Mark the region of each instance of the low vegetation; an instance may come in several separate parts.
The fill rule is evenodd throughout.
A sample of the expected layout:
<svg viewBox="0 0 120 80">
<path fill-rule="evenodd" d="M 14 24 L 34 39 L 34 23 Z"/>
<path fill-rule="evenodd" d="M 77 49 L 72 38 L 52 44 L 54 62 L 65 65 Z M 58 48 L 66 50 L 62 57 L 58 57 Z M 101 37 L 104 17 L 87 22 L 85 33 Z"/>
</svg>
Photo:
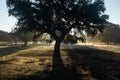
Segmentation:
<svg viewBox="0 0 120 80">
<path fill-rule="evenodd" d="M 16 47 L 17 50 L 14 52 L 8 53 L 4 55 L 1 53 L 4 53 L 4 51 L 0 52 L 0 73 L 1 71 L 0 78 L 2 80 L 49 80 L 58 80 L 59 78 L 63 80 L 67 79 L 72 80 L 70 76 L 71 74 L 73 78 L 75 76 L 70 72 L 75 73 L 75 74 L 79 80 L 97 80 L 95 79 L 102 80 L 118 80 L 120 79 L 119 74 L 120 76 L 120 50 L 119 46 L 106 45 L 100 46 L 102 45 L 88 45 L 86 46 L 72 45 L 77 48 L 75 49 L 76 48 L 70 49 L 68 48 L 71 47 L 71 45 L 65 45 L 67 48 L 66 50 L 64 46 L 64 50 L 62 47 L 61 54 L 62 58 L 65 69 L 61 70 L 60 70 L 57 72 L 58 74 L 55 74 L 51 75 L 51 71 L 52 73 L 56 73 L 56 72 L 52 71 L 52 61 L 53 47 L 51 46 L 42 46 L 29 48 L 25 49 L 20 49 L 19 51 Z M 69 74 L 69 78 L 67 77 Z M 6 47 L 5 47 L 6 49 L 8 48 Z M 52 77 L 53 75 L 54 77 L 54 78 Z M 1 48 L 3 48 L 2 46 Z M 110 50 L 112 51 L 109 51 Z"/>
</svg>

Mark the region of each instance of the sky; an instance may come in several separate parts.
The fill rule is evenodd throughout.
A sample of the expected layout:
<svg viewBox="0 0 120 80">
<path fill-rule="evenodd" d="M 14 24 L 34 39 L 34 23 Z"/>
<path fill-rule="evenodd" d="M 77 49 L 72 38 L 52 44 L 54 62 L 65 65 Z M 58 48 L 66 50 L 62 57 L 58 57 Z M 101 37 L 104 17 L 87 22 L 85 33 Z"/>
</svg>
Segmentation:
<svg viewBox="0 0 120 80">
<path fill-rule="evenodd" d="M 16 18 L 12 17 L 13 16 L 8 16 L 8 10 L 6 4 L 6 0 L 0 0 L 0 30 L 3 30 L 9 32 L 11 31 L 17 21 Z M 120 0 L 103 0 L 105 1 L 106 11 L 105 13 L 109 15 L 109 20 L 107 21 L 109 21 L 116 24 L 120 24 Z"/>
</svg>

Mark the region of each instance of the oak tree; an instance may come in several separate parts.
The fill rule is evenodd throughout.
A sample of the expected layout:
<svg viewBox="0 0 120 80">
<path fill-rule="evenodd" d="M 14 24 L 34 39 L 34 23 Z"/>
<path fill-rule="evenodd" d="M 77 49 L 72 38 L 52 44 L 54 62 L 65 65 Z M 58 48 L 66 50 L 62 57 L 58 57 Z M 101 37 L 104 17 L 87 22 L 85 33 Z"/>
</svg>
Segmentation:
<svg viewBox="0 0 120 80">
<path fill-rule="evenodd" d="M 9 15 L 11 15 L 17 18 L 18 21 L 17 24 L 19 26 L 25 30 L 30 31 L 34 31 L 40 33 L 47 33 L 51 35 L 54 39 L 55 41 L 54 52 L 53 57 L 56 59 L 54 64 L 53 65 L 54 68 L 54 65 L 59 65 L 61 61 L 57 58 L 60 56 L 60 45 L 64 38 L 69 32 L 72 28 L 78 28 L 80 32 L 85 31 L 88 35 L 92 34 L 93 35 L 97 34 L 98 32 L 102 32 L 103 28 L 104 29 L 103 25 L 106 23 L 106 19 L 108 19 L 108 17 L 104 12 L 106 9 L 104 5 L 104 0 L 7 0 L 6 2 L 7 4 Z"/>
</svg>

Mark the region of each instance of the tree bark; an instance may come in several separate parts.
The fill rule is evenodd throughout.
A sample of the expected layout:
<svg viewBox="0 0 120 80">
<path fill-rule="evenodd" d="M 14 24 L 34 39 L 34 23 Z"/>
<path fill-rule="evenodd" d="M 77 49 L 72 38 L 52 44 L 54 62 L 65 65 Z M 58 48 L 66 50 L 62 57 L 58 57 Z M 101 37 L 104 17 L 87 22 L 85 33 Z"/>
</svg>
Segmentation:
<svg viewBox="0 0 120 80">
<path fill-rule="evenodd" d="M 64 66 L 60 53 L 60 45 L 62 41 L 63 40 L 57 39 L 59 40 L 56 40 L 54 47 L 53 59 L 52 57 L 53 61 L 52 62 L 53 66 L 53 70 L 64 67 Z"/>
</svg>

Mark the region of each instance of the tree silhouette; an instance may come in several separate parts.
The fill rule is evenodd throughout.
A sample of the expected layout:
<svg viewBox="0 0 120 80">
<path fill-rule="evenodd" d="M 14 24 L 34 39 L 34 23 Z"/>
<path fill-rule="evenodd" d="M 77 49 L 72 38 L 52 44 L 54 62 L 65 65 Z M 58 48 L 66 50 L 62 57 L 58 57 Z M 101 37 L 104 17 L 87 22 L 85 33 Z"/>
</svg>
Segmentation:
<svg viewBox="0 0 120 80">
<path fill-rule="evenodd" d="M 8 7 L 9 13 L 9 15 L 11 15 L 17 18 L 18 20 L 18 21 L 17 25 L 24 30 L 29 31 L 33 31 L 41 33 L 47 33 L 51 35 L 54 39 L 56 43 L 55 42 L 53 58 L 56 60 L 53 60 L 53 67 L 57 65 L 58 65 L 59 67 L 62 62 L 62 61 L 63 60 L 59 59 L 60 55 L 60 45 L 65 36 L 66 35 L 67 35 L 72 28 L 78 28 L 80 32 L 84 31 L 88 34 L 93 35 L 97 34 L 97 33 L 102 31 L 104 27 L 102 26 L 106 23 L 106 19 L 108 19 L 108 16 L 104 14 L 105 8 L 104 4 L 104 0 L 7 0 L 6 2 Z"/>
<path fill-rule="evenodd" d="M 13 38 L 17 39 L 17 41 L 21 41 L 24 42 L 24 46 L 28 46 L 28 42 L 33 41 L 33 40 L 35 33 L 31 31 L 26 31 L 22 29 L 21 28 L 16 26 L 12 31 L 12 34 Z"/>
</svg>

